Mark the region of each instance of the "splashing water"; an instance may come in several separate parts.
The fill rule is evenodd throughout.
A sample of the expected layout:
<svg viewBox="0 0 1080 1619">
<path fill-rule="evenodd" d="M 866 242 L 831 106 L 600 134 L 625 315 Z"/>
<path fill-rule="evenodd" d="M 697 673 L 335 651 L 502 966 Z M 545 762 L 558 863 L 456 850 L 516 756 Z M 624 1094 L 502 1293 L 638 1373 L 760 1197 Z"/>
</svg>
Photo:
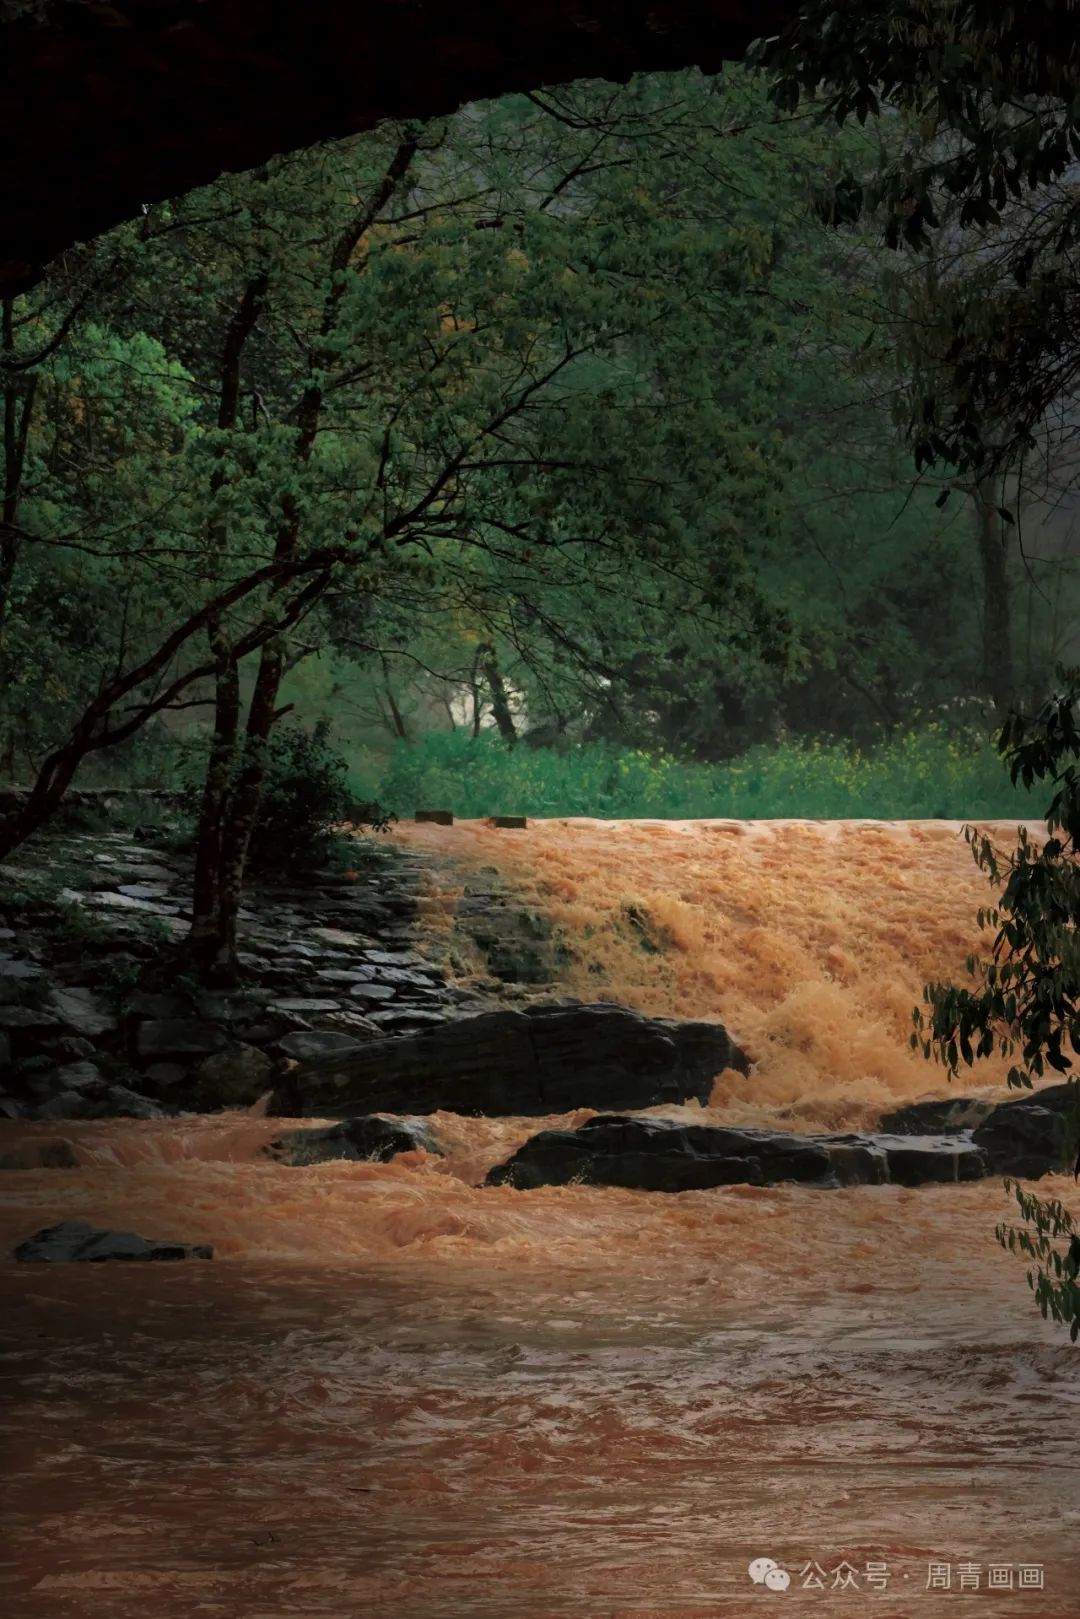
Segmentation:
<svg viewBox="0 0 1080 1619">
<path fill-rule="evenodd" d="M 938 1619 L 965 1596 L 980 1615 L 1077 1619 L 1077 1352 L 1033 1311 L 1021 1264 L 996 1247 L 992 1228 L 1011 1211 L 1000 1184 L 843 1190 L 732 1187 L 668 1198 L 577 1185 L 525 1193 L 479 1183 L 534 1130 L 584 1121 L 584 1111 L 557 1120 L 433 1118 L 446 1155 L 291 1169 L 260 1156 L 283 1122 L 237 1114 L 169 1121 L 0 1126 L 0 1152 L 16 1143 L 30 1165 L 57 1136 L 70 1143 L 80 1168 L 13 1170 L 0 1183 L 0 1247 L 64 1216 L 216 1245 L 210 1265 L 3 1267 L 3 1508 L 10 1552 L 0 1577 L 2 1611 L 19 1619 L 125 1619 L 140 1608 L 160 1619 L 363 1615 L 365 1619 L 740 1619 L 784 1603 L 799 1613 Z M 507 835 L 479 826 L 404 829 L 395 835 L 470 863 L 495 864 L 544 904 L 578 954 L 570 988 L 659 1012 L 722 1017 L 758 1060 L 753 1077 L 721 1076 L 704 1119 L 854 1125 L 901 1099 L 945 1091 L 944 1075 L 906 1050 L 911 1008 L 926 978 L 954 976 L 977 941 L 970 921 L 986 890 L 955 827 L 652 825 L 564 822 Z M 771 1556 L 792 1574 L 785 1595 L 750 1581 L 748 1565 Z M 623 920 L 635 904 L 664 948 L 650 954 Z M 1013 1567 L 1013 1590 L 989 1590 L 989 1565 Z M 950 1568 L 950 1591 L 927 1589 L 930 1565 Z M 1019 1567 L 1042 1568 L 1043 1587 L 1018 1589 Z M 980 1569 L 978 1590 L 960 1588 L 961 1566 Z M 1042 1184 L 1068 1201 L 1071 1181 Z"/>
<path fill-rule="evenodd" d="M 565 976 L 572 991 L 584 997 L 607 996 L 651 1014 L 723 1020 L 757 1062 L 751 1084 L 730 1073 L 719 1082 L 712 1101 L 735 1123 L 763 1122 L 758 1103 L 815 1127 L 857 1127 L 873 1122 L 884 1108 L 946 1090 L 944 1074 L 910 1049 L 911 1013 L 928 981 L 963 980 L 965 957 L 991 943 L 974 921 L 991 894 L 962 837 L 961 822 L 623 822 L 568 820 L 534 822 L 526 833 L 499 831 L 483 823 L 404 826 L 396 836 L 410 844 L 472 863 L 498 865 L 554 920 L 577 959 Z M 1004 1087 L 1008 1063 L 993 1059 L 976 1070 L 973 1093 L 997 1094 Z M 658 951 L 643 947 L 642 929 L 627 922 L 630 909 L 645 917 Z M 1015 841 L 1015 827 L 1000 823 L 989 828 L 1004 847 Z"/>
</svg>

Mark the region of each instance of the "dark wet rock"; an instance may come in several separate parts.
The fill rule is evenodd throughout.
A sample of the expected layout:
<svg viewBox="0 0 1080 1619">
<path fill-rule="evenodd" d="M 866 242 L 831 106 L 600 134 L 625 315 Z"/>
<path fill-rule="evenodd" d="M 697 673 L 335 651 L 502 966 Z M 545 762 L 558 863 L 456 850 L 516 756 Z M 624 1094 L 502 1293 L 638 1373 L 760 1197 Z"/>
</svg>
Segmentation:
<svg viewBox="0 0 1080 1619">
<path fill-rule="evenodd" d="M 8 1046 L 11 1058 L 18 1058 L 39 1049 L 43 1040 L 64 1035 L 64 1026 L 55 1014 L 49 1010 L 17 1004 L 0 1004 L 0 1036 Z"/>
<path fill-rule="evenodd" d="M 394 968 L 414 967 L 429 965 L 419 953 L 410 950 L 392 951 L 368 948 L 363 953 L 365 960 L 379 967 Z"/>
<path fill-rule="evenodd" d="M 160 1021 L 181 1020 L 190 1016 L 191 1009 L 190 1002 L 180 995 L 174 994 L 143 991 L 138 991 L 127 998 L 124 1009 L 130 1016 Z"/>
<path fill-rule="evenodd" d="M 917 1103 L 882 1116 L 881 1129 L 903 1135 L 939 1133 L 970 1137 L 986 1161 L 988 1173 L 1034 1178 L 1069 1167 L 1075 1149 L 1071 1149 L 1070 1113 L 1080 1102 L 1080 1093 L 1068 1083 L 1042 1087 L 997 1105 L 982 1099 L 959 1097 Z"/>
<path fill-rule="evenodd" d="M 892 1178 L 890 1156 L 883 1137 L 879 1139 L 855 1134 L 837 1134 L 805 1138 L 818 1142 L 828 1154 L 831 1173 L 830 1179 L 824 1184 L 846 1186 L 887 1184 Z"/>
<path fill-rule="evenodd" d="M 265 957 L 248 950 L 237 950 L 237 964 L 244 973 L 257 977 L 270 966 Z"/>
<path fill-rule="evenodd" d="M 545 1131 L 530 1139 L 506 1164 L 494 1168 L 488 1176 L 488 1184 L 507 1184 L 523 1189 L 573 1182 L 664 1192 L 681 1192 L 739 1183 L 762 1185 L 779 1181 L 795 1181 L 819 1185 L 833 1184 L 832 1164 L 825 1148 L 806 1137 L 780 1136 L 766 1130 L 734 1130 L 683 1124 L 673 1120 L 604 1116 L 589 1121 L 577 1131 Z"/>
<path fill-rule="evenodd" d="M 385 1118 L 375 1114 L 347 1119 L 327 1128 L 292 1131 L 271 1143 L 264 1149 L 267 1155 L 294 1166 L 298 1166 L 336 1160 L 385 1162 L 398 1153 L 419 1150 L 435 1154 L 441 1153 L 435 1134 L 423 1120 L 406 1118 Z"/>
<path fill-rule="evenodd" d="M 231 1033 L 242 1043 L 257 1046 L 262 1049 L 272 1044 L 284 1030 L 280 1021 L 267 1018 L 249 1020 L 241 1019 L 232 1025 Z M 290 1027 L 296 1026 L 290 1022 L 285 1026 Z"/>
<path fill-rule="evenodd" d="M 65 1169 L 78 1167 L 78 1160 L 71 1142 L 61 1137 L 50 1137 L 36 1136 L 21 1140 L 8 1151 L 0 1152 L 0 1170 Z"/>
<path fill-rule="evenodd" d="M 54 1080 L 62 1089 L 77 1091 L 90 1091 L 103 1087 L 104 1080 L 101 1068 L 92 1061 L 82 1060 L 56 1069 L 50 1076 L 50 1081 Z"/>
<path fill-rule="evenodd" d="M 52 994 L 52 1003 L 58 1015 L 65 1024 L 79 1033 L 92 1039 L 98 1038 L 116 1026 L 116 1018 L 106 1008 L 92 989 L 84 986 L 56 987 Z"/>
<path fill-rule="evenodd" d="M 130 886 L 151 888 L 156 892 L 163 886 L 168 886 L 175 882 L 178 874 L 163 866 L 147 861 L 137 861 L 123 871 L 123 876 L 136 879 L 136 884 L 118 885 L 119 892 L 127 892 Z M 154 897 L 152 893 L 144 895 L 137 894 L 133 897 Z"/>
<path fill-rule="evenodd" d="M 135 1031 L 134 1050 L 137 1057 L 147 1063 L 164 1060 L 188 1058 L 195 1059 L 212 1055 L 222 1050 L 227 1043 L 227 1037 L 223 1029 L 215 1023 L 202 1019 L 169 1017 L 161 1019 L 148 1019 L 140 1023 Z"/>
<path fill-rule="evenodd" d="M 543 914 L 498 896 L 466 892 L 457 909 L 456 923 L 472 940 L 481 953 L 491 976 L 504 982 L 516 984 L 547 984 L 557 977 L 556 950 L 552 926 Z"/>
<path fill-rule="evenodd" d="M 343 1008 L 333 1013 L 327 1014 L 317 1020 L 317 1027 L 309 1032 L 331 1031 L 345 1033 L 355 1042 L 366 1041 L 377 1037 L 379 1032 L 372 1017 L 359 1009 Z"/>
<path fill-rule="evenodd" d="M 402 987 L 416 989 L 420 991 L 431 991 L 439 988 L 430 975 L 414 968 L 383 965 L 376 969 L 378 983 L 392 985 L 397 989 Z"/>
<path fill-rule="evenodd" d="M 867 1138 L 886 1152 L 888 1161 L 888 1180 L 895 1184 L 911 1187 L 935 1183 L 950 1183 L 980 1179 L 988 1170 L 986 1159 L 977 1145 L 967 1135 L 935 1137 L 876 1135 Z"/>
<path fill-rule="evenodd" d="M 0 1112 L 12 1117 L 98 1117 L 113 1091 L 119 1108 L 125 1091 L 135 1098 L 122 1111 L 248 1105 L 260 1095 L 270 1075 L 263 1059 L 235 1080 L 221 1064 L 196 1073 L 207 1060 L 245 1046 L 266 1053 L 276 1066 L 289 1050 L 278 1043 L 291 1033 L 333 1035 L 339 1049 L 411 1038 L 421 1029 L 440 1029 L 464 1005 L 479 1006 L 477 991 L 445 984 L 440 967 L 414 948 L 416 919 L 431 897 L 426 891 L 431 856 L 357 860 L 362 872 L 345 882 L 338 875 L 253 884 L 241 917 L 242 959 L 251 989 L 210 1000 L 185 988 L 169 989 L 159 961 L 165 932 L 184 932 L 183 910 L 190 892 L 190 861 L 121 835 L 75 833 L 46 840 L 25 869 L 27 895 L 19 888 L 19 872 L 7 864 L 0 881 L 14 880 L 17 914 L 0 945 L 0 1062 L 5 1066 Z M 58 929 L 57 893 L 64 884 L 86 920 L 73 958 L 70 938 Z M 454 962 L 454 972 L 476 973 L 477 959 L 468 951 Z M 101 1066 L 93 1084 L 79 1082 L 78 1067 L 85 1062 Z M 12 978 L 4 979 L 3 962 L 19 963 Z"/>
<path fill-rule="evenodd" d="M 297 996 L 279 999 L 269 1003 L 268 1011 L 288 1016 L 298 1015 L 302 1018 L 309 1016 L 338 1011 L 341 1003 L 337 1000 L 326 998 Z"/>
<path fill-rule="evenodd" d="M 301 1062 L 349 1052 L 356 1048 L 358 1041 L 348 1033 L 334 1030 L 293 1031 L 277 1041 L 277 1049 L 288 1059 Z"/>
<path fill-rule="evenodd" d="M 193 996 L 191 1001 L 189 1015 L 193 1013 L 199 1018 L 208 1021 L 225 1022 L 239 1015 L 253 1004 L 247 994 L 231 995 L 217 990 L 203 989 Z"/>
<path fill-rule="evenodd" d="M 10 861 L 4 861 L 0 866 L 0 884 L 9 885 L 15 885 L 28 880 L 36 880 L 40 874 L 34 867 Z"/>
<path fill-rule="evenodd" d="M 348 967 L 333 967 L 316 969 L 315 978 L 330 984 L 342 984 L 349 986 L 359 983 L 370 982 L 376 977 L 376 968 L 370 964 L 361 963 Z"/>
<path fill-rule="evenodd" d="M 715 1076 L 726 1066 L 748 1071 L 747 1061 L 721 1025 L 651 1018 L 607 1003 L 492 1011 L 440 1021 L 436 1027 L 372 1042 L 350 1054 L 311 1061 L 291 1073 L 276 1104 L 285 1112 L 352 1114 L 383 1110 L 425 1113 L 443 1109 L 464 1114 L 542 1115 L 584 1106 L 620 1110 L 709 1097 Z"/>
<path fill-rule="evenodd" d="M 65 1035 L 57 1037 L 50 1037 L 42 1042 L 41 1051 L 57 1062 L 78 1062 L 95 1059 L 98 1049 L 93 1040 L 78 1036 Z"/>
<path fill-rule="evenodd" d="M 175 1261 L 194 1258 L 207 1260 L 213 1257 L 213 1246 L 149 1239 L 135 1234 L 97 1229 L 84 1220 L 68 1220 L 41 1230 L 14 1248 L 14 1258 L 21 1263 L 102 1262 L 107 1261 Z"/>
<path fill-rule="evenodd" d="M 26 959 L 9 956 L 0 956 L 0 984 L 22 986 L 39 980 L 43 975 L 43 968 L 37 963 Z"/>
<path fill-rule="evenodd" d="M 1020 1092 L 1013 1098 L 999 1104 L 999 1108 L 1007 1110 L 1036 1107 L 1048 1109 L 1068 1119 L 1072 1117 L 1080 1107 L 1080 1082 L 1067 1082 L 1042 1086 L 1033 1090 Z"/>
<path fill-rule="evenodd" d="M 85 902 L 97 908 L 125 911 L 131 911 L 160 918 L 173 918 L 178 915 L 179 907 L 175 904 L 170 904 L 161 899 L 137 898 L 128 893 L 109 890 L 82 897 Z"/>
<path fill-rule="evenodd" d="M 944 1099 L 924 1101 L 910 1104 L 882 1115 L 877 1128 L 887 1133 L 903 1135 L 957 1134 L 976 1127 L 993 1109 L 994 1104 L 985 1100 L 966 1097 L 953 1097 Z"/>
<path fill-rule="evenodd" d="M 30 1116 L 45 1120 L 90 1120 L 111 1117 L 127 1117 L 141 1119 L 158 1119 L 164 1116 L 162 1109 L 153 1101 L 124 1084 L 108 1078 L 95 1063 L 85 1062 L 66 1066 L 32 1078 L 29 1088 L 34 1100 L 25 1110 Z"/>
<path fill-rule="evenodd" d="M 438 1011 L 423 1007 L 402 1005 L 373 1012 L 369 1015 L 370 1022 L 382 1030 L 398 1028 L 409 1028 L 434 1027 L 444 1023 L 448 1015 L 446 1011 Z"/>
<path fill-rule="evenodd" d="M 324 984 L 308 986 L 296 969 L 295 963 L 284 959 L 278 961 L 262 963 L 250 970 L 253 978 L 264 988 L 287 993 L 310 988 L 324 991 L 329 987 Z"/>
<path fill-rule="evenodd" d="M 253 1046 L 238 1043 L 204 1058 L 191 1075 L 190 1105 L 198 1109 L 250 1106 L 269 1089 L 274 1065 L 266 1053 Z"/>
<path fill-rule="evenodd" d="M 154 1101 L 121 1084 L 111 1084 L 106 1088 L 99 1110 L 95 1116 L 108 1117 L 126 1117 L 138 1119 L 160 1119 L 167 1115 Z"/>
<path fill-rule="evenodd" d="M 61 1022 L 56 1015 L 47 1009 L 19 1004 L 15 1005 L 0 1005 L 0 1027 L 9 1031 L 39 1031 L 44 1032 L 59 1028 Z"/>
<path fill-rule="evenodd" d="M 365 940 L 352 932 L 331 927 L 316 927 L 309 929 L 310 936 L 324 944 L 346 948 L 358 948 L 364 945 Z"/>
<path fill-rule="evenodd" d="M 171 1062 L 153 1063 L 143 1073 L 143 1081 L 153 1096 L 168 1095 L 175 1091 L 177 1087 L 187 1080 L 188 1070 L 184 1064 Z"/>
<path fill-rule="evenodd" d="M 1065 1084 L 1034 1091 L 1016 1100 L 1000 1104 L 974 1131 L 973 1138 L 986 1157 L 992 1172 L 1024 1178 L 1038 1178 L 1045 1174 L 1070 1168 L 1076 1153 L 1074 1111 L 1080 1109 L 1080 1088 Z"/>
<path fill-rule="evenodd" d="M 86 1119 L 94 1116 L 97 1106 L 97 1099 L 80 1090 L 64 1089 L 59 1079 L 54 1079 L 50 1088 L 50 1094 L 37 1106 L 24 1108 L 25 1115 L 41 1120 L 66 1121 Z"/>
<path fill-rule="evenodd" d="M 701 1190 L 732 1184 L 770 1185 L 792 1181 L 824 1188 L 892 1182 L 906 1186 L 977 1178 L 986 1172 L 985 1159 L 971 1141 L 961 1139 L 882 1136 L 813 1136 L 751 1128 L 741 1129 L 692 1124 L 670 1119 L 600 1116 L 573 1131 L 545 1131 L 527 1141 L 511 1159 L 491 1171 L 487 1183 L 526 1189 L 573 1182 L 668 1193 Z"/>
</svg>

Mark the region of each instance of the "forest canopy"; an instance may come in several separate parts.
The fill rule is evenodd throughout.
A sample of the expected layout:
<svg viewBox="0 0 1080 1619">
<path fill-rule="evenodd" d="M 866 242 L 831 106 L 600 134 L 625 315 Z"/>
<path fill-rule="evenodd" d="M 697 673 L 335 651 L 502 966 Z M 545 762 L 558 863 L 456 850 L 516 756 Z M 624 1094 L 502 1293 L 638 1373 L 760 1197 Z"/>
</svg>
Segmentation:
<svg viewBox="0 0 1080 1619">
<path fill-rule="evenodd" d="M 734 68 L 715 78 L 690 71 L 506 97 L 425 125 L 405 123 L 288 156 L 166 204 L 58 260 L 40 286 L 2 305 L 4 502 L 0 541 L 0 773 L 34 788 L 2 834 L 9 850 L 48 818 L 73 780 L 169 779 L 180 749 L 199 754 L 203 776 L 196 926 L 212 955 L 231 951 L 218 920 L 235 903 L 274 727 L 320 721 L 377 792 L 380 759 L 441 732 L 486 732 L 544 749 L 633 749 L 722 770 L 764 748 L 885 745 L 932 725 L 981 747 L 993 714 L 1044 683 L 1071 648 L 1072 522 L 1054 487 L 1018 483 L 1014 465 L 912 464 L 911 401 L 942 354 L 933 336 L 956 234 L 927 265 L 898 259 L 869 213 L 838 233 L 813 213 L 825 176 L 864 173 L 900 161 L 913 136 L 901 113 L 869 132 L 776 103 L 765 78 Z M 1013 508 L 1038 530 L 1038 552 L 1017 544 Z"/>
</svg>

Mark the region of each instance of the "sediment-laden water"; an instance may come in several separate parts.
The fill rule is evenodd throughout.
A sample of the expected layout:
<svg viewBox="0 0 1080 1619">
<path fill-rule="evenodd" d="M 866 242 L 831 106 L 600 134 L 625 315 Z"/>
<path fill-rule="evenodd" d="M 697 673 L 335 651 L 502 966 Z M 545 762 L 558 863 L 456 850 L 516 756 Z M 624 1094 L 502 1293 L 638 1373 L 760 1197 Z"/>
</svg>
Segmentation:
<svg viewBox="0 0 1080 1619">
<path fill-rule="evenodd" d="M 0 1184 L 0 1249 L 64 1216 L 216 1246 L 213 1263 L 2 1268 L 7 1308 L 0 1331 L 5 1558 L 0 1609 L 16 1618 L 291 1619 L 295 1616 L 732 1619 L 770 1611 L 915 1619 L 953 1612 L 1074 1619 L 1080 1612 L 1080 1382 L 1076 1347 L 1034 1312 L 1021 1263 L 999 1250 L 992 1231 L 1012 1208 L 997 1181 L 919 1188 L 729 1188 L 670 1197 L 575 1186 L 520 1192 L 478 1183 L 533 1131 L 589 1115 L 552 1120 L 433 1119 L 447 1156 L 291 1169 L 259 1156 L 281 1123 L 238 1115 L 159 1122 L 0 1125 L 0 1150 L 66 1137 L 82 1167 L 10 1171 Z M 894 1101 L 945 1090 L 943 1075 L 906 1049 L 911 1007 L 925 979 L 961 972 L 985 888 L 955 827 L 608 825 L 541 822 L 522 835 L 473 826 L 400 832 L 414 843 L 501 868 L 535 893 L 581 953 L 569 989 L 611 995 L 653 1012 L 722 1017 L 758 1059 L 752 1079 L 722 1075 L 700 1120 L 863 1126 Z M 655 954 L 619 921 L 630 903 L 665 934 Z M 748 1564 L 764 1556 L 791 1572 L 784 1593 L 750 1581 Z M 1072 1181 L 1044 1181 L 1045 1192 L 1076 1201 Z"/>
</svg>

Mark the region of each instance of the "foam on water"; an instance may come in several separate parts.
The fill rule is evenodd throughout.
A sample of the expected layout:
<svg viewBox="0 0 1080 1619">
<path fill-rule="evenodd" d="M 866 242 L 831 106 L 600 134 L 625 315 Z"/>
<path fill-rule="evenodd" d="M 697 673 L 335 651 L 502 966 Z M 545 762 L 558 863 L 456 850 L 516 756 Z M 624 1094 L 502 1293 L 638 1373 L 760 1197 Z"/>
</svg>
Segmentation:
<svg viewBox="0 0 1080 1619">
<path fill-rule="evenodd" d="M 863 1127 L 889 1106 L 923 1096 L 948 1094 L 945 1076 L 908 1047 L 912 1010 L 930 980 L 965 981 L 965 958 L 991 942 L 976 926 L 976 912 L 991 899 L 985 876 L 977 870 L 958 822 L 614 822 L 583 820 L 535 821 L 525 833 L 500 831 L 482 822 L 401 826 L 393 835 L 405 844 L 451 855 L 467 865 L 496 865 L 553 918 L 576 958 L 565 974 L 571 990 L 585 998 L 610 997 L 652 1014 L 724 1020 L 756 1062 L 750 1083 L 731 1073 L 719 1081 L 712 1100 L 732 1123 L 775 1122 L 777 1114 L 825 1128 Z M 979 1066 L 964 1087 L 991 1094 L 1002 1091 L 1008 1064 L 996 1058 Z M 630 907 L 647 917 L 660 951 L 643 950 L 640 930 L 627 921 Z M 994 837 L 1008 848 L 1016 828 L 995 824 Z"/>
</svg>

